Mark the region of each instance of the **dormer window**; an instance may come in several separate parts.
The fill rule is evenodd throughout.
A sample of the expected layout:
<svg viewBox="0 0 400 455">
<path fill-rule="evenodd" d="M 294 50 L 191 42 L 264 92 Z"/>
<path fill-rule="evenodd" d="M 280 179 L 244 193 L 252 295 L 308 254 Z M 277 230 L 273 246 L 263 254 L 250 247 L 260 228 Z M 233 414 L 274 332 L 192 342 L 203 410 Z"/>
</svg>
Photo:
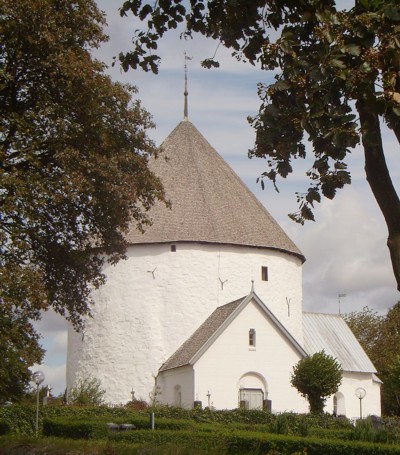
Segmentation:
<svg viewBox="0 0 400 455">
<path fill-rule="evenodd" d="M 249 332 L 249 348 L 255 349 L 256 345 L 256 333 L 255 329 L 250 329 Z"/>
</svg>

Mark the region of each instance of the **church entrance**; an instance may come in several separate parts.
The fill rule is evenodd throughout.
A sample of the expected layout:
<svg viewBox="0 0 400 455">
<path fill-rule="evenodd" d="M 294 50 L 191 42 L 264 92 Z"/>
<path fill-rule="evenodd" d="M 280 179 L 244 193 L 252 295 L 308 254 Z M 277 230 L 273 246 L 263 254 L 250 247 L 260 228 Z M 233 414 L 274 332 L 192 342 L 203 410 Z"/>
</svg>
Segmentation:
<svg viewBox="0 0 400 455">
<path fill-rule="evenodd" d="M 263 409 L 264 394 L 261 389 L 248 389 L 244 388 L 239 390 L 239 397 L 240 407 L 246 409 Z"/>
</svg>

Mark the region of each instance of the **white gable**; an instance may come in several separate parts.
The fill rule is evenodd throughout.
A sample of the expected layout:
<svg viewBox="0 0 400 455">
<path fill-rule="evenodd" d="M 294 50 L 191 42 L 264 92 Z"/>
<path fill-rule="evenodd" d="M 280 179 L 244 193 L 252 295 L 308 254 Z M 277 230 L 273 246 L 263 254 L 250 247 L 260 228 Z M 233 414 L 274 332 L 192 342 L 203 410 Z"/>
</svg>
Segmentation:
<svg viewBox="0 0 400 455">
<path fill-rule="evenodd" d="M 307 403 L 290 384 L 290 376 L 293 365 L 305 355 L 304 351 L 256 295 L 252 293 L 246 298 L 224 306 L 214 312 L 183 346 L 164 364 L 159 375 L 158 383 L 162 390 L 161 400 L 171 395 L 171 391 L 184 386 L 176 381 L 181 378 L 172 375 L 173 370 L 178 375 L 191 364 L 194 377 L 194 393 L 193 400 L 199 400 L 207 406 L 210 393 L 212 405 L 219 409 L 238 407 L 240 390 L 260 390 L 264 400 L 271 400 L 273 409 L 281 411 L 297 409 L 304 413 L 307 409 Z M 249 331 L 254 331 L 256 345 L 249 345 Z M 199 346 L 197 340 L 207 332 L 208 339 Z M 184 357 L 187 362 L 185 367 L 181 364 Z M 185 348 L 189 350 L 185 355 Z"/>
<path fill-rule="evenodd" d="M 212 405 L 218 409 L 235 408 L 244 402 L 254 407 L 270 406 L 272 411 L 281 412 L 287 411 L 308 412 L 308 404 L 290 384 L 293 366 L 305 355 L 323 350 L 344 363 L 342 383 L 335 397 L 327 400 L 326 411 L 346 415 L 353 418 L 359 417 L 359 402 L 355 394 L 357 388 L 362 387 L 366 390 L 368 399 L 364 402 L 364 415 L 375 414 L 380 415 L 380 384 L 371 370 L 373 366 L 345 322 L 339 316 L 318 314 L 305 314 L 305 326 L 311 330 L 305 336 L 306 350 L 298 343 L 256 294 L 252 292 L 249 296 L 218 308 L 209 317 L 179 349 L 161 366 L 158 381 L 161 392 L 160 401 L 166 404 L 177 404 L 178 390 L 180 406 L 191 407 L 195 401 L 201 401 L 203 406 Z M 356 367 L 358 362 L 364 363 L 364 370 Z"/>
</svg>

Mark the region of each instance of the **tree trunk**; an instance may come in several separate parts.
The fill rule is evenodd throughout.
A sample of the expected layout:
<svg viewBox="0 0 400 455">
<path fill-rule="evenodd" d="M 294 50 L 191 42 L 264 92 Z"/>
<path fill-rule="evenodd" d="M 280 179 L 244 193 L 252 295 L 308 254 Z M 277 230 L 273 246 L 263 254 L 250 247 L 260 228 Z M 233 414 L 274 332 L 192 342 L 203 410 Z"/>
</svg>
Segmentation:
<svg viewBox="0 0 400 455">
<path fill-rule="evenodd" d="M 400 200 L 393 185 L 386 163 L 382 142 L 380 123 L 378 115 L 369 108 L 370 104 L 367 99 L 361 99 L 357 101 L 356 106 L 359 113 L 365 158 L 365 165 L 366 177 L 371 189 L 385 219 L 388 230 L 388 239 L 387 243 L 390 253 L 392 265 L 397 284 L 397 288 L 400 292 Z"/>
</svg>

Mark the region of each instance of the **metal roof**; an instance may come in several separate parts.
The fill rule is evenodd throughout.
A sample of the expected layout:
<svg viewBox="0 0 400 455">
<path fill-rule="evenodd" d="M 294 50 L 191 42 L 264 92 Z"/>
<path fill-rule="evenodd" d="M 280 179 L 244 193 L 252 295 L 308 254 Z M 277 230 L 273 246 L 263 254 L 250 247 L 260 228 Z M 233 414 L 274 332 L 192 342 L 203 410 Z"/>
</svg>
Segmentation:
<svg viewBox="0 0 400 455">
<path fill-rule="evenodd" d="M 172 205 L 171 210 L 158 201 L 149 213 L 154 225 L 145 228 L 145 234 L 138 231 L 133 223 L 126 237 L 127 241 L 132 244 L 172 242 L 203 242 L 241 245 L 275 249 L 295 255 L 304 261 L 304 256 L 265 208 L 191 122 L 186 120 L 179 123 L 161 145 L 163 152 L 159 158 L 150 162 L 150 167 L 163 183 L 167 197 Z"/>
<path fill-rule="evenodd" d="M 324 350 L 326 354 L 330 355 L 336 358 L 341 365 L 344 371 L 371 373 L 375 373 L 376 369 L 352 332 L 346 323 L 340 315 L 303 312 L 304 348 L 309 355 Z"/>
</svg>

